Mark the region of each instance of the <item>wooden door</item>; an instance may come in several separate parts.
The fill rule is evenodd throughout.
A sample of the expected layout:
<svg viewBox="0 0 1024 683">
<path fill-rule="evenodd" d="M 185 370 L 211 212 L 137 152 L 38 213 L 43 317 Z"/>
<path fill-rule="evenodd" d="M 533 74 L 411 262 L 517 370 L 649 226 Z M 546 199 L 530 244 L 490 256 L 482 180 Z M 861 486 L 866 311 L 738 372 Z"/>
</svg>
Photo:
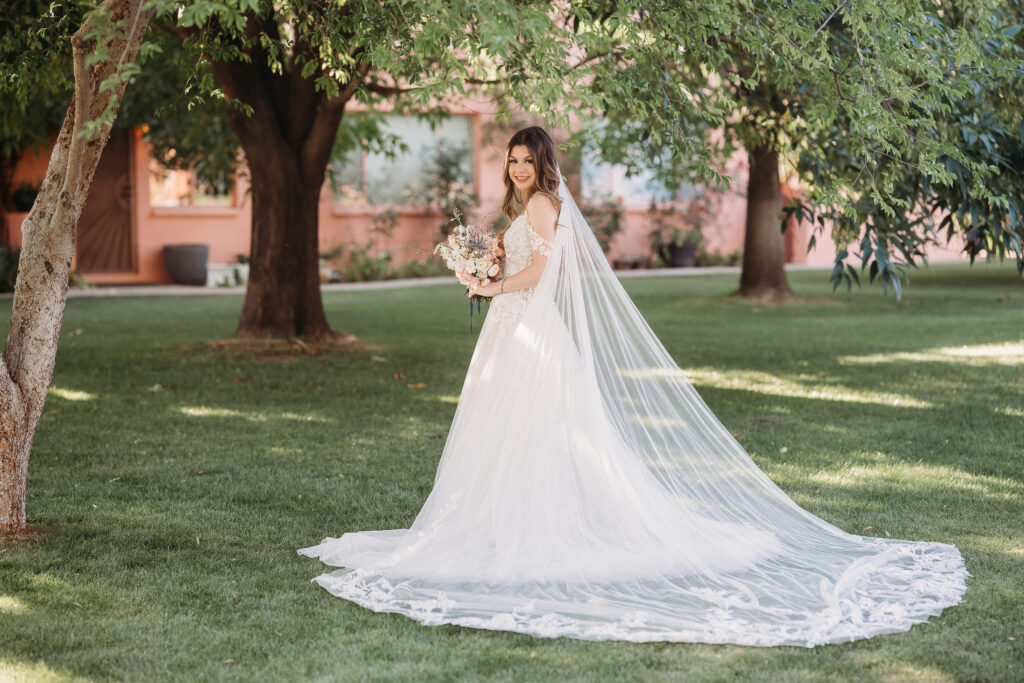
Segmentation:
<svg viewBox="0 0 1024 683">
<path fill-rule="evenodd" d="M 104 273 L 137 272 L 137 252 L 133 219 L 133 194 L 131 152 L 131 130 L 115 129 L 111 133 L 108 143 L 102 154 L 78 225 L 77 246 L 77 269 L 83 273 Z"/>
</svg>

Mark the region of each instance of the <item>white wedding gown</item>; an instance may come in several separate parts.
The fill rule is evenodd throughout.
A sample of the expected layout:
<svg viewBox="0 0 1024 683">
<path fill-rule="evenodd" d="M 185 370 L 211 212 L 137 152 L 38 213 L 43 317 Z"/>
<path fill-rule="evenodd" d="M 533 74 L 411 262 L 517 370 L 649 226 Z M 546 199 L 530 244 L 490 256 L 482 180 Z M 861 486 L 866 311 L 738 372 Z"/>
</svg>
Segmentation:
<svg viewBox="0 0 1024 683">
<path fill-rule="evenodd" d="M 421 622 L 520 632 L 542 637 L 812 646 L 907 629 L 961 600 L 967 574 L 959 551 L 951 545 L 852 536 L 799 508 L 760 471 L 699 398 L 619 287 L 562 183 L 563 207 L 554 243 L 542 239 L 520 215 L 505 233 L 506 277 L 527 266 L 535 254 L 549 257 L 537 288 L 494 296 L 474 351 L 431 493 L 409 529 L 351 532 L 298 552 L 342 568 L 313 579 L 331 593 L 379 612 L 397 612 Z"/>
</svg>

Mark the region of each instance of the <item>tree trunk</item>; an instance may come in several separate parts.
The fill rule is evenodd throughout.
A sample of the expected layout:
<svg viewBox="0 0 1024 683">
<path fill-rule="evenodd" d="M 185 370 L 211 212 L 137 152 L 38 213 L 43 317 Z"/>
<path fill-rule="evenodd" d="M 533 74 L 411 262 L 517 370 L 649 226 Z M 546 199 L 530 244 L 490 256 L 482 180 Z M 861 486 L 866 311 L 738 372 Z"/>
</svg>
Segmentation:
<svg viewBox="0 0 1024 683">
<path fill-rule="evenodd" d="M 269 68 L 266 55 L 254 49 L 248 61 L 210 61 L 216 79 L 227 95 L 252 107 L 251 117 L 234 108 L 228 121 L 243 145 L 252 181 L 253 210 L 249 280 L 242 312 L 236 331 L 237 336 L 293 336 L 321 340 L 335 336 L 326 319 L 320 294 L 318 227 L 319 197 L 343 112 L 360 78 L 364 77 L 370 64 L 360 65 L 349 82 L 333 99 L 316 90 L 314 75 L 303 76 L 299 65 L 280 73 Z M 312 47 L 300 40 L 294 49 L 297 54 L 307 52 L 310 59 L 316 61 Z M 250 15 L 250 30 L 277 30 L 258 23 L 264 20 Z"/>
<path fill-rule="evenodd" d="M 23 241 L 6 348 L 0 359 L 0 533 L 13 534 L 26 528 L 25 494 L 30 450 L 52 376 L 65 303 L 77 224 L 97 165 L 111 130 L 106 126 L 88 137 L 78 137 L 87 122 L 94 120 L 111 106 L 116 114 L 127 81 L 122 80 L 118 87 L 100 92 L 100 85 L 125 64 L 133 63 L 155 9 L 142 9 L 143 0 L 105 0 L 72 37 L 75 93 L 50 158 L 47 173 L 36 200 L 22 227 Z M 98 48 L 88 38 L 98 24 L 112 27 L 103 40 L 106 57 L 88 66 L 85 59 Z M 103 24 L 97 19 L 98 12 L 104 14 Z"/>
<path fill-rule="evenodd" d="M 740 289 L 741 296 L 756 298 L 774 298 L 792 295 L 785 272 L 785 242 L 781 227 L 782 201 L 780 187 L 778 153 L 772 146 L 768 145 L 749 150 L 749 179 L 745 237 Z"/>
<path fill-rule="evenodd" d="M 236 332 L 237 336 L 296 336 L 320 340 L 332 335 L 322 304 L 319 275 L 318 221 L 320 182 L 308 182 L 303 178 L 297 156 L 284 146 L 278 149 L 246 150 L 248 158 L 253 159 L 250 169 L 253 210 L 252 214 L 250 268 L 244 304 Z"/>
</svg>

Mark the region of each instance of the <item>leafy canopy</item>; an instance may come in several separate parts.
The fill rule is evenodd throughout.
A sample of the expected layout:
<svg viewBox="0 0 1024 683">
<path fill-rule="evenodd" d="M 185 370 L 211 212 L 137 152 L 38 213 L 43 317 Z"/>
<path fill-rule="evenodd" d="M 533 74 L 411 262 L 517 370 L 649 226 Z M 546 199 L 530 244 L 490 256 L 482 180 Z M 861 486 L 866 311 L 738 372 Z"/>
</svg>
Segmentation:
<svg viewBox="0 0 1024 683">
<path fill-rule="evenodd" d="M 503 119 L 519 108 L 575 132 L 569 145 L 595 144 L 606 159 L 634 169 L 652 169 L 668 187 L 699 177 L 728 182 L 718 173 L 724 159 L 740 146 L 774 145 L 788 165 L 811 184 L 801 212 L 827 218 L 840 242 L 866 230 L 874 257 L 913 242 L 890 239 L 893 232 L 921 235 L 921 207 L 953 210 L 955 227 L 989 225 L 977 234 L 987 249 L 1020 252 L 1019 177 L 1003 173 L 1016 157 L 1004 155 L 1002 145 L 1019 134 L 1020 97 L 1005 89 L 1019 83 L 1019 0 L 958 2 L 870 0 L 823 2 L 811 0 L 608 1 L 554 3 L 410 0 L 382 3 L 365 0 L 153 0 L 159 13 L 144 60 L 147 68 L 172 69 L 173 79 L 139 78 L 134 90 L 155 92 L 159 101 L 125 109 L 140 120 L 150 108 L 178 119 L 198 107 L 213 106 L 198 120 L 205 134 L 190 137 L 156 127 L 152 139 L 187 158 L 236 145 L 213 121 L 233 110 L 248 113 L 249 104 L 226 97 L 206 66 L 213 59 L 259 64 L 270 81 L 309 80 L 325 101 L 348 95 L 377 112 L 386 109 L 440 115 L 446 96 L 483 94 L 494 98 Z M 58 63 L 62 53 L 53 14 L 27 12 L 8 32 L 30 61 Z M 371 119 L 347 119 L 339 136 L 351 145 L 380 143 L 384 133 Z M 25 103 L 34 81 L 4 61 L 1 94 L 17 92 Z M 163 83 L 181 84 L 181 94 L 159 91 Z M 67 75 L 45 77 L 65 86 Z M 989 113 L 970 108 L 979 98 Z M 161 60 L 172 46 L 178 55 Z"/>
</svg>

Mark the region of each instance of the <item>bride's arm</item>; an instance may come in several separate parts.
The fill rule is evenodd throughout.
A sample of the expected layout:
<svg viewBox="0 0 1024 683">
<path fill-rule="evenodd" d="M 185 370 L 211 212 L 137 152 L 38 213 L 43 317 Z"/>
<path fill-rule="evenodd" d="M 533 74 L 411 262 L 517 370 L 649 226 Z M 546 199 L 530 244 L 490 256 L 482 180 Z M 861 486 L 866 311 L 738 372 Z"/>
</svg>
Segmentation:
<svg viewBox="0 0 1024 683">
<path fill-rule="evenodd" d="M 531 228 L 541 237 L 549 243 L 553 243 L 558 215 L 554 204 L 548 196 L 538 193 L 529 199 L 527 206 L 527 219 Z M 497 284 L 497 293 L 507 293 L 512 291 L 534 287 L 539 281 L 549 256 L 540 249 L 540 245 L 536 245 L 531 254 L 532 258 L 531 264 L 518 272 L 506 278 Z"/>
</svg>

